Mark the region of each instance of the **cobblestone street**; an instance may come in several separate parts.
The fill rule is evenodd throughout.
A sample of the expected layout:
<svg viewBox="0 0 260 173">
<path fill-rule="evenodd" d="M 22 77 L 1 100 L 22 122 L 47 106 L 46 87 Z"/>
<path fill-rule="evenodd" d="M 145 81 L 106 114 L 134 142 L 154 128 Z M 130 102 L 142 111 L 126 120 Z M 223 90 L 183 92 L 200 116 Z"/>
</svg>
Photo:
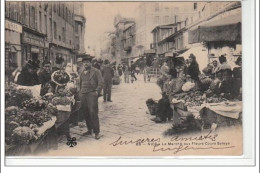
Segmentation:
<svg viewBox="0 0 260 173">
<path fill-rule="evenodd" d="M 37 155 L 48 156 L 141 156 L 168 156 L 174 153 L 170 151 L 166 152 L 153 152 L 153 143 L 146 140 L 158 140 L 162 143 L 166 142 L 165 145 L 169 145 L 172 136 L 164 136 L 163 133 L 172 127 L 172 121 L 164 123 L 156 123 L 150 120 L 153 116 L 149 114 L 146 104 L 147 99 L 152 98 L 156 100 L 160 100 L 160 89 L 156 84 L 154 79 L 149 83 L 144 83 L 142 75 L 137 76 L 138 80 L 133 83 L 125 84 L 122 80 L 120 85 L 114 85 L 112 89 L 112 102 L 104 102 L 102 97 L 99 98 L 99 115 L 100 121 L 101 137 L 99 140 L 95 140 L 94 136 L 84 136 L 81 134 L 87 131 L 85 122 L 80 122 L 78 126 L 71 127 L 70 132 L 72 137 L 76 137 L 77 145 L 73 147 L 69 147 L 66 143 L 67 141 L 65 137 L 59 141 L 59 145 L 57 150 L 51 150 L 47 153 L 40 153 Z M 242 130 L 241 126 L 234 126 L 220 129 L 219 128 L 217 136 L 219 141 L 226 141 L 228 136 L 232 136 L 236 135 L 232 142 L 238 146 L 238 148 L 241 147 L 242 135 Z M 204 152 L 200 151 L 199 154 L 205 155 L 215 154 L 219 155 L 228 153 L 232 154 L 233 150 L 221 150 L 217 153 L 211 153 L 206 150 Z M 186 154 L 187 155 L 198 154 L 196 150 L 193 151 L 190 150 L 186 151 L 182 151 L 180 155 Z M 209 131 L 205 130 L 204 132 L 193 133 L 192 136 L 198 136 L 209 135 Z M 138 141 L 142 140 L 145 141 L 143 145 L 137 145 Z M 185 134 L 180 136 L 191 138 L 190 134 Z M 122 143 L 116 146 L 113 146 L 114 143 Z"/>
<path fill-rule="evenodd" d="M 112 92 L 112 102 L 103 102 L 102 96 L 99 99 L 99 113 L 101 134 L 102 136 L 100 140 L 95 140 L 93 136 L 86 137 L 81 134 L 87 131 L 85 123 L 79 123 L 84 124 L 83 127 L 77 126 L 70 128 L 71 136 L 77 138 L 77 146 L 73 148 L 69 148 L 66 143 L 65 139 L 59 143 L 59 149 L 56 151 L 49 152 L 53 155 L 63 155 L 68 152 L 74 151 L 72 155 L 88 155 L 91 153 L 95 155 L 94 151 L 89 148 L 102 144 L 107 145 L 121 137 L 127 140 L 133 139 L 150 137 L 154 138 L 156 136 L 162 137 L 163 132 L 170 128 L 173 124 L 170 122 L 158 124 L 150 120 L 153 116 L 149 114 L 145 101 L 149 98 L 160 99 L 160 89 L 156 84 L 154 79 L 148 83 L 144 83 L 143 79 L 143 75 L 137 75 L 138 80 L 133 83 L 125 84 L 122 78 L 120 85 L 113 85 Z M 85 150 L 77 149 L 83 147 L 90 150 Z M 99 150 L 96 154 L 103 154 Z"/>
</svg>

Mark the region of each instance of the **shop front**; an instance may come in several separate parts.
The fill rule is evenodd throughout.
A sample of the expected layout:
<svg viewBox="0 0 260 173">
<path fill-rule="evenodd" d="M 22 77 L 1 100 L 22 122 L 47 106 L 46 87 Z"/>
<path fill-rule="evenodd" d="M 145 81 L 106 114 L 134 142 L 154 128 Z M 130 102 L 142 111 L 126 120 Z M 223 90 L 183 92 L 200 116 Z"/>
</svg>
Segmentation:
<svg viewBox="0 0 260 173">
<path fill-rule="evenodd" d="M 58 58 L 62 57 L 64 60 L 64 65 L 66 65 L 70 63 L 70 64 L 75 65 L 76 63 L 76 56 L 74 52 L 73 51 L 73 50 L 62 47 L 54 44 L 50 44 L 50 61 L 52 62 L 52 66 L 55 67 L 56 65 L 56 58 Z"/>
<path fill-rule="evenodd" d="M 23 62 L 27 61 L 30 59 L 41 62 L 40 63 L 40 65 L 46 59 L 47 61 L 48 57 L 48 49 L 46 49 L 45 42 L 45 35 L 35 32 L 31 32 L 27 30 L 22 33 L 22 52 Z"/>
<path fill-rule="evenodd" d="M 6 75 L 7 79 L 6 81 L 10 82 L 12 76 L 13 70 L 14 72 L 17 68 L 21 70 L 22 66 L 21 46 L 21 40 L 22 26 L 16 23 L 12 22 L 8 20 L 5 20 L 5 63 Z"/>
</svg>

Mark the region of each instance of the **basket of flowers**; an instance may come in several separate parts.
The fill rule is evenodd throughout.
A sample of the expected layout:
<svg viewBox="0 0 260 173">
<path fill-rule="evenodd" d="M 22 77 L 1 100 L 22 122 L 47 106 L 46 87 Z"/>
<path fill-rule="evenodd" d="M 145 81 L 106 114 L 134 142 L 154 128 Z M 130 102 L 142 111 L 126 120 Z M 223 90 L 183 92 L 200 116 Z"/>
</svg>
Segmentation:
<svg viewBox="0 0 260 173">
<path fill-rule="evenodd" d="M 70 77 L 67 72 L 66 72 L 63 70 L 58 70 L 54 72 L 53 72 L 51 76 L 51 80 L 57 85 L 60 86 L 64 86 L 70 81 Z"/>
</svg>

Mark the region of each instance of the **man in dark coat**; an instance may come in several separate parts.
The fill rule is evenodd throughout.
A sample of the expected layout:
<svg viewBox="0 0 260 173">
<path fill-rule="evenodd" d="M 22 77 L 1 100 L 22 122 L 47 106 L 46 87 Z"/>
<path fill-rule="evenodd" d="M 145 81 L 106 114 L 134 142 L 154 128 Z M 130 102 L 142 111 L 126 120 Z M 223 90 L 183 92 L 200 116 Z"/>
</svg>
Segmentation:
<svg viewBox="0 0 260 173">
<path fill-rule="evenodd" d="M 111 91 L 113 82 L 112 78 L 114 77 L 114 72 L 110 65 L 109 60 L 106 59 L 104 62 L 104 65 L 101 71 L 104 81 L 103 96 L 104 102 L 106 102 L 107 101 L 112 102 L 111 97 Z"/>
<path fill-rule="evenodd" d="M 37 62 L 30 60 L 29 60 L 26 65 L 22 70 L 19 76 L 18 77 L 17 84 L 19 85 L 28 86 L 32 86 L 40 84 L 39 79 L 37 73 L 38 67 L 39 69 L 39 64 Z"/>
<path fill-rule="evenodd" d="M 91 62 L 92 58 L 90 57 L 84 57 L 83 60 L 83 66 L 85 67 L 84 71 L 80 74 L 80 90 L 79 95 L 80 93 L 81 107 L 82 113 L 85 114 L 86 122 L 88 131 L 83 134 L 84 135 L 92 135 L 92 131 L 93 131 L 95 135 L 95 139 L 99 139 L 100 137 L 99 117 L 98 116 L 98 98 L 100 94 L 103 87 L 104 82 L 100 71 L 97 69 L 93 67 Z"/>
</svg>

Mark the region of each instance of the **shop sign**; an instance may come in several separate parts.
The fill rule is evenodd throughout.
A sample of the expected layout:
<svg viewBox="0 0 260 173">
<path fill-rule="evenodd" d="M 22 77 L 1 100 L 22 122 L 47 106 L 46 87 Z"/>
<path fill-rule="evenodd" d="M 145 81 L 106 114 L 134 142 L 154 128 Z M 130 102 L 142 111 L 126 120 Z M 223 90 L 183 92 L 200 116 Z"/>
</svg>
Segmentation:
<svg viewBox="0 0 260 173">
<path fill-rule="evenodd" d="M 18 24 L 11 22 L 7 20 L 5 20 L 5 27 L 6 29 L 20 33 L 22 33 L 22 26 Z"/>
<path fill-rule="evenodd" d="M 27 43 L 32 45 L 40 47 L 44 47 L 45 46 L 44 42 L 44 38 L 38 36 L 27 32 L 25 32 L 24 31 L 23 36 L 22 40 L 23 38 L 23 43 Z"/>
</svg>

